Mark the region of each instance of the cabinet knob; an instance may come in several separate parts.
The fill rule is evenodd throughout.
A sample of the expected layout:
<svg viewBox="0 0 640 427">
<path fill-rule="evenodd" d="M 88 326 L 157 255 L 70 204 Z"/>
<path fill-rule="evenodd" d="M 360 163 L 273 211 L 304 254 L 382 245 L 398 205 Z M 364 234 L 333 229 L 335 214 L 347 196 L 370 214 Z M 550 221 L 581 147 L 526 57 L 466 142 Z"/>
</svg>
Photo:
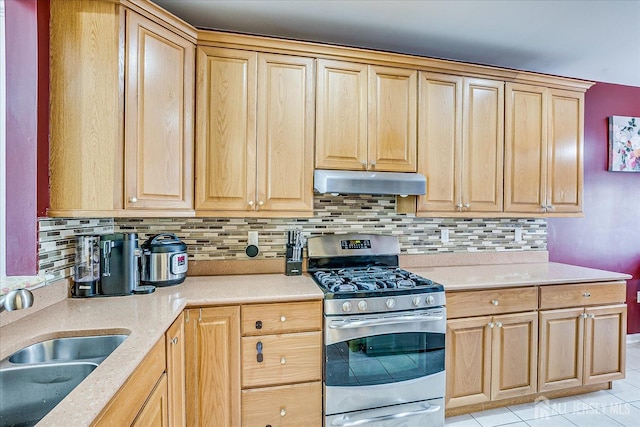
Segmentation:
<svg viewBox="0 0 640 427">
<path fill-rule="evenodd" d="M 588 316 L 584 313 L 581 313 L 579 316 L 579 318 L 585 318 Z"/>
<path fill-rule="evenodd" d="M 284 315 L 282 316 L 281 316 L 280 320 L 281 322 L 285 322 L 286 321 L 286 317 Z"/>
<path fill-rule="evenodd" d="M 494 326 L 495 326 L 493 322 L 489 322 L 488 325 L 489 328 L 494 328 Z"/>
<path fill-rule="evenodd" d="M 504 325 L 500 322 L 497 322 L 496 325 L 499 329 L 500 328 Z"/>
<path fill-rule="evenodd" d="M 281 408 L 280 412 L 280 416 L 283 417 L 286 415 L 286 411 L 285 408 Z"/>
<path fill-rule="evenodd" d="M 175 345 L 176 344 L 178 343 L 178 337 L 175 337 L 171 339 L 171 344 Z"/>
<path fill-rule="evenodd" d="M 584 292 L 583 294 L 584 295 L 582 296 L 587 298 L 591 296 L 592 295 L 588 292 Z"/>
<path fill-rule="evenodd" d="M 461 211 L 463 206 L 462 203 L 458 203 L 456 206 L 457 210 L 460 211 Z"/>
<path fill-rule="evenodd" d="M 371 161 L 370 164 L 371 168 L 375 169 L 376 163 L 375 161 Z"/>
<path fill-rule="evenodd" d="M 263 322 L 259 320 L 255 322 L 255 328 L 258 329 L 262 329 L 263 324 L 261 323 Z"/>
<path fill-rule="evenodd" d="M 360 162 L 364 170 L 365 169 L 367 168 L 367 161 L 363 160 L 360 161 Z"/>
<path fill-rule="evenodd" d="M 139 200 L 135 197 L 131 197 L 130 199 L 129 197 L 129 202 L 131 203 L 135 203 Z"/>
<path fill-rule="evenodd" d="M 264 201 L 259 201 L 258 204 L 259 206 L 263 206 L 264 205 Z"/>
<path fill-rule="evenodd" d="M 248 203 L 249 206 L 253 206 L 254 205 L 254 201 L 253 200 L 249 200 Z"/>
<path fill-rule="evenodd" d="M 470 207 L 470 203 L 465 203 L 464 206 L 464 208 L 469 209 Z"/>
<path fill-rule="evenodd" d="M 286 360 L 283 356 L 280 360 L 281 365 L 285 365 L 286 364 Z"/>
<path fill-rule="evenodd" d="M 497 300 L 493 300 L 492 299 L 491 304 L 495 306 L 499 305 L 499 301 Z"/>
<path fill-rule="evenodd" d="M 593 319 L 595 318 L 595 315 L 591 313 L 589 314 L 587 314 L 586 317 Z"/>
</svg>

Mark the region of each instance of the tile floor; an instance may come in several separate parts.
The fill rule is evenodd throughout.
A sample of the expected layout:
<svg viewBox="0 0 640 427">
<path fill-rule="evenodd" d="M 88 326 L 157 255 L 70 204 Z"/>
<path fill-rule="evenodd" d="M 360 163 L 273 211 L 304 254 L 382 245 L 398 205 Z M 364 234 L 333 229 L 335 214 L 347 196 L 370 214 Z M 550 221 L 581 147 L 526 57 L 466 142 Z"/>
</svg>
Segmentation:
<svg viewBox="0 0 640 427">
<path fill-rule="evenodd" d="M 545 402 L 531 403 L 489 410 L 447 418 L 445 423 L 447 427 L 493 427 L 497 426 L 520 427 L 597 427 L 620 426 L 635 427 L 640 426 L 640 342 L 627 343 L 626 366 L 626 376 L 624 380 L 614 381 L 612 389 L 575 396 L 550 400 Z"/>
</svg>

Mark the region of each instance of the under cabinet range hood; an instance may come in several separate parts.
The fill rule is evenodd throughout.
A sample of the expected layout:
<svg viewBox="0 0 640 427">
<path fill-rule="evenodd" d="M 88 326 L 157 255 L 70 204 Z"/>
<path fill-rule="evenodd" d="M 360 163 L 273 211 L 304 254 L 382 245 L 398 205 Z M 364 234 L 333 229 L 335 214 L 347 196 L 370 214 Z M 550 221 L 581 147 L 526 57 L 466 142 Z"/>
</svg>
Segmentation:
<svg viewBox="0 0 640 427">
<path fill-rule="evenodd" d="M 319 193 L 344 194 L 398 195 L 404 196 L 411 195 L 422 195 L 426 194 L 426 179 L 424 175 L 416 173 L 408 173 L 361 171 L 323 170 L 317 169 L 314 172 L 314 187 Z"/>
</svg>

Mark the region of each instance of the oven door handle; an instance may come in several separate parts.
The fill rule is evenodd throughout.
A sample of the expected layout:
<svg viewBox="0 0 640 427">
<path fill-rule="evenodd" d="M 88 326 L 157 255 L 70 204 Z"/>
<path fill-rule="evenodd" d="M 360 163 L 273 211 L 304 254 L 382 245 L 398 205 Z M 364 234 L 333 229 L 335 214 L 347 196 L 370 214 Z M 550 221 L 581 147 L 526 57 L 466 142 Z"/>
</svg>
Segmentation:
<svg viewBox="0 0 640 427">
<path fill-rule="evenodd" d="M 383 421 L 392 420 L 425 414 L 438 412 L 442 408 L 438 405 L 434 406 L 429 405 L 429 407 L 415 411 L 396 413 L 398 414 L 391 414 L 378 417 L 366 418 L 349 418 L 347 416 L 334 420 L 331 424 L 331 426 L 348 427 L 361 425 Z"/>
<path fill-rule="evenodd" d="M 357 328 L 371 326 L 375 326 L 395 324 L 412 323 L 417 321 L 422 322 L 430 321 L 431 322 L 443 320 L 443 316 L 400 316 L 396 317 L 376 319 L 352 320 L 345 320 L 340 323 L 336 322 L 332 322 L 328 327 L 332 329 L 340 329 Z"/>
</svg>

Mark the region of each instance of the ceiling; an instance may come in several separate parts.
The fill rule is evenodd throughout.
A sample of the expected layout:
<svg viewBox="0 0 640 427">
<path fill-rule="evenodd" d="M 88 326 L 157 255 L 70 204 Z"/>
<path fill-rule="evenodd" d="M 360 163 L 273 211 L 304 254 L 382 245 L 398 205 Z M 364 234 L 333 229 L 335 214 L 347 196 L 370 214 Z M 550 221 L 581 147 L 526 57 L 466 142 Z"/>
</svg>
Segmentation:
<svg viewBox="0 0 640 427">
<path fill-rule="evenodd" d="M 584 79 L 640 87 L 640 0 L 354 0 L 152 0 L 196 27 L 329 43 L 420 55 Z"/>
</svg>

